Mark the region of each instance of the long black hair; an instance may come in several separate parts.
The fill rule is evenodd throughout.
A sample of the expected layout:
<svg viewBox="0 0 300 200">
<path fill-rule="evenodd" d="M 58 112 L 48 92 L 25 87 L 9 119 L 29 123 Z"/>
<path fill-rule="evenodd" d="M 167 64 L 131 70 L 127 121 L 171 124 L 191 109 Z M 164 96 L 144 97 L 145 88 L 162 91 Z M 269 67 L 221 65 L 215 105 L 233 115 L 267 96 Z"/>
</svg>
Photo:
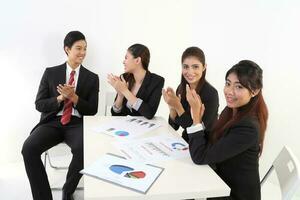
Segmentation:
<svg viewBox="0 0 300 200">
<path fill-rule="evenodd" d="M 246 116 L 253 116 L 257 118 L 259 123 L 260 132 L 259 139 L 260 149 L 260 153 L 262 152 L 266 129 L 267 125 L 268 115 L 268 110 L 262 94 L 263 82 L 263 72 L 261 68 L 255 62 L 248 60 L 242 60 L 226 72 L 225 80 L 232 73 L 236 74 L 241 85 L 248 89 L 252 93 L 257 90 L 259 90 L 259 93 L 250 99 L 249 103 L 245 105 L 238 108 L 236 113 L 233 117 L 233 109 L 226 106 L 220 115 L 219 119 L 213 128 L 212 141 L 213 143 L 217 141 L 223 135 L 225 130 L 231 126 L 236 123 L 241 119 Z"/>
<path fill-rule="evenodd" d="M 134 44 L 128 48 L 128 52 L 130 52 L 134 58 L 136 58 L 140 57 L 141 59 L 143 70 L 144 68 L 147 72 L 150 60 L 150 52 L 148 48 L 144 45 L 140 44 Z M 123 76 L 126 81 L 127 83 L 128 81 L 128 89 L 131 90 L 135 82 L 135 81 L 134 77 L 132 73 L 124 73 Z"/>
<path fill-rule="evenodd" d="M 204 53 L 200 48 L 196 47 L 188 47 L 183 53 L 181 58 L 181 62 L 183 65 L 184 60 L 188 57 L 194 57 L 198 59 L 204 67 L 205 65 L 205 57 Z M 186 98 L 186 84 L 188 84 L 188 83 L 184 77 L 185 76 L 181 75 L 181 81 L 177 89 L 176 94 L 181 96 L 182 100 Z M 195 89 L 198 94 L 200 94 L 200 92 L 206 80 L 205 78 L 206 74 L 206 68 L 203 72 L 201 77 Z"/>
</svg>

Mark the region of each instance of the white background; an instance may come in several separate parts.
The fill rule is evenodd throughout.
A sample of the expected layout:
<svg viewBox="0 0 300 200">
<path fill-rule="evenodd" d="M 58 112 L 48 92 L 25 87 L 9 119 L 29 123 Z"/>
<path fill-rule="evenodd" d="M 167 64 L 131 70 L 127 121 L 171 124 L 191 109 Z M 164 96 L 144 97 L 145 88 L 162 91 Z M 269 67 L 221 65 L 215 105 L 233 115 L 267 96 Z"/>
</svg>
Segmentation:
<svg viewBox="0 0 300 200">
<path fill-rule="evenodd" d="M 66 59 L 63 49 L 63 41 L 65 34 L 72 30 L 80 30 L 85 34 L 88 44 L 88 53 L 84 63 L 86 67 L 98 74 L 101 79 L 99 109 L 98 115 L 103 115 L 104 109 L 104 93 L 113 89 L 106 83 L 106 74 L 111 72 L 118 74 L 123 71 L 122 62 L 127 48 L 134 43 L 142 43 L 149 47 L 151 54 L 149 70 L 165 77 L 165 86 L 175 87 L 179 84 L 181 69 L 180 57 L 184 49 L 190 46 L 197 46 L 204 50 L 208 63 L 207 76 L 208 81 L 218 89 L 220 98 L 220 112 L 224 107 L 225 103 L 223 94 L 224 76 L 227 70 L 234 64 L 243 59 L 250 59 L 258 63 L 264 69 L 264 88 L 263 92 L 270 114 L 263 155 L 260 160 L 260 169 L 263 174 L 283 145 L 288 144 L 300 159 L 299 135 L 300 87 L 299 75 L 300 19 L 300 2 L 296 0 L 247 0 L 243 1 L 237 0 L 218 1 L 214 0 L 153 0 L 149 1 L 137 0 L 89 0 L 85 1 L 69 0 L 61 0 L 43 1 L 33 0 L 21 1 L 13 0 L 9 1 L 1 0 L 0 9 L 0 85 L 1 89 L 0 164 L 22 160 L 21 153 L 22 144 L 39 118 L 39 114 L 35 109 L 34 101 L 42 74 L 46 67 L 62 64 Z M 168 118 L 168 110 L 166 105 L 162 100 L 157 115 Z"/>
</svg>

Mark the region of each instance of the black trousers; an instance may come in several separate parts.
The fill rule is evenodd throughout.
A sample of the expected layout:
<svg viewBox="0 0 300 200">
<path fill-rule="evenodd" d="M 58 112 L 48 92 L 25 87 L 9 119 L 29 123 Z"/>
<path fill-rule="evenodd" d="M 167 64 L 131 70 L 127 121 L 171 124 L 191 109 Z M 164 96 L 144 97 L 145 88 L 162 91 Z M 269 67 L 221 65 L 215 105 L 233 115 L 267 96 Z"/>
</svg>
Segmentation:
<svg viewBox="0 0 300 200">
<path fill-rule="evenodd" d="M 52 195 L 51 190 L 45 168 L 42 162 L 41 158 L 41 154 L 52 147 L 64 141 L 71 149 L 73 155 L 71 163 L 70 163 L 65 183 L 63 187 L 63 191 L 68 195 L 74 193 L 79 181 L 82 176 L 79 172 L 83 167 L 83 127 L 82 118 L 72 117 L 71 120 L 67 125 L 62 125 L 60 122 L 60 117 L 57 117 L 50 121 L 35 128 L 30 135 L 25 141 L 23 145 L 22 152 L 27 175 L 31 186 L 32 195 L 34 200 L 52 200 Z"/>
</svg>

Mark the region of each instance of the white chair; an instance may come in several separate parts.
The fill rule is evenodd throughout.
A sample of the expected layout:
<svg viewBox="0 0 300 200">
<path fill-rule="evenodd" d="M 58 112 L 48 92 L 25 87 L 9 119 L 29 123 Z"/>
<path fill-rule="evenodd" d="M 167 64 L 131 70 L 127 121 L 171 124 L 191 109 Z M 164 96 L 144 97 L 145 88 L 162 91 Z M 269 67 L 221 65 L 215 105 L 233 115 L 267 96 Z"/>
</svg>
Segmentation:
<svg viewBox="0 0 300 200">
<path fill-rule="evenodd" d="M 63 170 L 68 169 L 68 166 L 61 166 L 55 165 L 52 163 L 49 150 L 47 150 L 44 154 L 44 165 L 46 169 L 47 163 L 47 159 L 49 163 L 49 165 L 50 167 L 57 170 Z M 63 142 L 57 145 L 56 146 L 60 145 L 61 146 L 66 146 L 67 148 L 67 145 Z"/>
<path fill-rule="evenodd" d="M 61 170 L 65 170 L 65 172 L 60 172 L 60 176 L 63 175 L 61 173 L 66 173 L 68 168 L 68 166 L 66 165 L 62 165 L 54 164 L 50 155 L 50 151 L 48 149 L 45 153 L 44 151 L 44 162 L 45 170 L 47 167 L 47 161 L 49 162 L 49 166 L 55 170 L 59 170 L 57 172 Z M 56 148 L 62 148 L 64 152 L 66 152 L 70 151 L 68 146 L 63 142 L 53 147 Z M 53 185 L 51 185 L 51 190 L 62 190 L 62 186 L 58 186 L 60 185 L 56 183 Z M 77 189 L 82 189 L 82 187 L 80 187 Z"/>
<path fill-rule="evenodd" d="M 116 92 L 106 92 L 105 97 L 105 108 L 104 115 L 107 116 L 108 114 L 109 112 L 110 114 L 110 109 L 113 105 L 116 95 Z"/>
<path fill-rule="evenodd" d="M 299 173 L 300 165 L 298 160 L 292 152 L 287 146 L 284 146 L 283 148 L 264 177 L 263 178 L 261 182 L 262 192 L 262 197 L 266 197 L 261 199 L 264 200 L 275 199 L 273 198 L 268 197 L 268 195 L 272 195 L 272 193 L 276 192 L 273 190 L 269 191 L 268 194 L 263 193 L 264 191 L 264 187 L 262 186 L 267 186 L 266 181 L 269 176 L 270 176 L 271 172 L 275 170 L 278 180 L 281 192 L 281 198 L 279 199 L 286 200 L 290 200 L 293 196 L 300 185 L 300 177 Z"/>
</svg>

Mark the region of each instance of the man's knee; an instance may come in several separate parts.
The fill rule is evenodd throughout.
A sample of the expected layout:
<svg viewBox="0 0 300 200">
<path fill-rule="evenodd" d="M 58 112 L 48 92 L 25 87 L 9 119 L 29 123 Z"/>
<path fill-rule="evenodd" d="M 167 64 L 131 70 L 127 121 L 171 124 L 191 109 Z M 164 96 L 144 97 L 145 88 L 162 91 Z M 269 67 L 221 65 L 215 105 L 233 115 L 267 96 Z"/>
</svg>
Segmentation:
<svg viewBox="0 0 300 200">
<path fill-rule="evenodd" d="M 81 158 L 83 157 L 83 147 L 81 146 L 78 146 L 74 147 L 71 149 L 73 156 Z"/>
<path fill-rule="evenodd" d="M 31 138 L 27 138 L 23 144 L 21 154 L 22 152 L 23 157 L 25 158 L 30 157 L 34 155 L 41 155 L 41 154 L 38 150 L 37 145 L 33 143 L 34 142 L 29 139 Z"/>
</svg>

